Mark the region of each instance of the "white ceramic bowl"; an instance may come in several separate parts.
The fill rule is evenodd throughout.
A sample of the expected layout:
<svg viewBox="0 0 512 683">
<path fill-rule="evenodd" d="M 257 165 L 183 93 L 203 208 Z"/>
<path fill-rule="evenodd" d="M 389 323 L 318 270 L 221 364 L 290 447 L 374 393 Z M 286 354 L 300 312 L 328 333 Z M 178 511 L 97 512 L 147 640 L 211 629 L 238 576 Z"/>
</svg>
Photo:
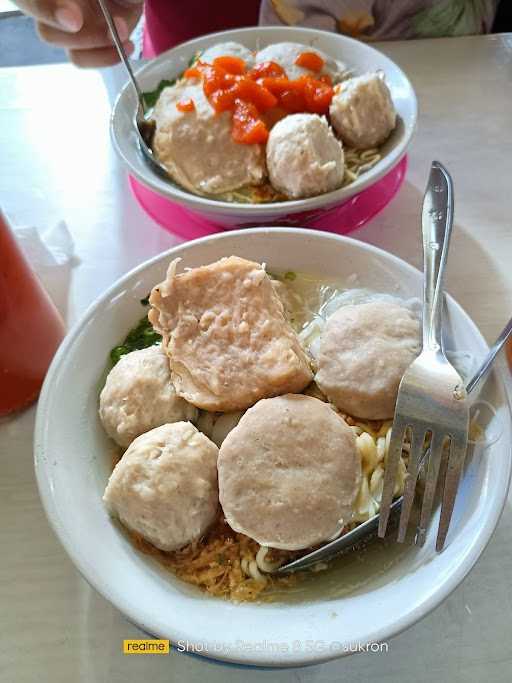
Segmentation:
<svg viewBox="0 0 512 683">
<path fill-rule="evenodd" d="M 112 464 L 112 445 L 103 432 L 97 415 L 98 395 L 109 349 L 118 343 L 141 316 L 140 299 L 163 277 L 170 259 L 181 255 L 183 266 L 196 266 L 233 254 L 268 263 L 269 269 L 305 271 L 344 281 L 356 272 L 359 285 L 405 297 L 421 296 L 422 277 L 417 270 L 392 255 L 352 239 L 314 231 L 279 228 L 228 232 L 179 246 L 147 262 L 123 277 L 93 304 L 63 342 L 48 373 L 40 399 L 36 423 L 35 462 L 40 493 L 51 525 L 84 578 L 131 620 L 150 633 L 176 644 L 186 641 L 211 657 L 246 664 L 286 666 L 318 662 L 342 655 L 359 643 L 387 640 L 431 611 L 459 584 L 479 557 L 497 524 L 505 500 L 511 472 L 510 441 L 510 416 L 506 395 L 497 378 L 485 390 L 498 412 L 489 429 L 503 428 L 501 439 L 469 463 L 461 486 L 445 551 L 437 556 L 434 547 L 437 519 L 433 523 L 424 548 L 410 548 L 385 568 L 379 561 L 371 569 L 365 585 L 340 598 L 311 597 L 307 602 L 238 605 L 206 596 L 175 578 L 152 559 L 137 552 L 119 526 L 109 518 L 101 498 Z M 450 344 L 468 351 L 481 360 L 488 346 L 471 320 L 455 301 L 448 299 Z"/>
<path fill-rule="evenodd" d="M 253 49 L 277 42 L 292 41 L 314 46 L 342 61 L 357 74 L 381 69 L 385 74 L 399 118 L 397 127 L 385 144 L 383 158 L 376 165 L 347 187 L 311 198 L 270 204 L 243 205 L 197 196 L 162 178 L 151 169 L 138 150 L 136 133 L 133 128 L 133 117 L 137 100 L 129 82 L 124 86 L 114 105 L 111 122 L 111 134 L 115 149 L 131 174 L 142 183 L 159 194 L 186 207 L 219 225 L 230 227 L 238 225 L 263 225 L 281 221 L 299 213 L 329 209 L 344 202 L 381 178 L 397 164 L 404 155 L 414 132 L 417 116 L 417 101 L 411 84 L 401 69 L 385 55 L 363 43 L 334 33 L 303 28 L 270 27 L 238 29 L 209 35 L 185 43 L 164 53 L 141 68 L 137 73 L 138 80 L 145 91 L 154 89 L 162 79 L 173 79 L 184 71 L 193 55 L 216 43 L 228 41 L 239 42 Z"/>
</svg>

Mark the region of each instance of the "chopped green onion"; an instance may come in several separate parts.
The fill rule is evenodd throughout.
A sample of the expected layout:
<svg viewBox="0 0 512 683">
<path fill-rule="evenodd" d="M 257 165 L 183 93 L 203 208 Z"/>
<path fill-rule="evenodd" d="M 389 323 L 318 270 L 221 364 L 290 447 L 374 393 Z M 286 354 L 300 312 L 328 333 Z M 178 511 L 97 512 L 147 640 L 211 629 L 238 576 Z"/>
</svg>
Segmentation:
<svg viewBox="0 0 512 683">
<path fill-rule="evenodd" d="M 130 349 L 126 345 L 121 345 L 113 348 L 110 353 L 110 358 L 113 365 L 114 365 L 120 360 L 121 356 L 129 352 Z"/>
<path fill-rule="evenodd" d="M 152 344 L 158 343 L 161 339 L 161 336 L 152 329 L 145 329 L 142 334 L 143 339 L 144 339 Z"/>
<path fill-rule="evenodd" d="M 161 336 L 153 328 L 147 317 L 145 315 L 134 328 L 132 328 L 121 345 L 114 347 L 110 353 L 110 358 L 113 365 L 117 363 L 122 355 L 137 350 L 147 348 L 161 342 Z"/>
<path fill-rule="evenodd" d="M 164 88 L 175 85 L 178 80 L 184 76 L 181 74 L 175 79 L 171 80 L 165 79 L 161 80 L 155 89 L 151 91 L 143 92 L 142 95 L 146 105 L 149 108 L 154 107 L 160 95 Z M 198 51 L 189 60 L 187 68 L 192 67 L 198 60 L 202 52 Z"/>
<path fill-rule="evenodd" d="M 201 55 L 201 51 L 197 51 L 191 58 L 188 63 L 188 68 L 191 68 L 199 59 Z"/>
<path fill-rule="evenodd" d="M 150 108 L 154 107 L 162 91 L 167 87 L 173 86 L 176 82 L 176 79 L 172 80 L 163 79 L 159 83 L 157 87 L 153 90 L 142 93 L 146 106 Z"/>
</svg>

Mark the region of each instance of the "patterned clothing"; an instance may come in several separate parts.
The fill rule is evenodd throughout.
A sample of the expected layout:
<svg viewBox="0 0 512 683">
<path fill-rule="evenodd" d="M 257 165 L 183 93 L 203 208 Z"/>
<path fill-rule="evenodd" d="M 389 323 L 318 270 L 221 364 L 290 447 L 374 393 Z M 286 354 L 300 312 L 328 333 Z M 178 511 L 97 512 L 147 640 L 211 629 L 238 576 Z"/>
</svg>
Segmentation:
<svg viewBox="0 0 512 683">
<path fill-rule="evenodd" d="M 494 20 L 499 0 L 262 0 L 260 11 L 260 25 L 280 25 L 304 26 L 342 33 L 365 41 L 456 36 L 486 33 L 490 31 Z"/>
<path fill-rule="evenodd" d="M 255 25 L 258 21 L 264 25 L 302 25 L 342 33 L 365 41 L 378 40 L 466 35 L 490 32 L 499 0 L 261 0 L 218 0 L 214 4 L 199 0 L 145 0 L 144 57 L 152 57 L 181 42 L 203 34 L 238 27 Z"/>
</svg>

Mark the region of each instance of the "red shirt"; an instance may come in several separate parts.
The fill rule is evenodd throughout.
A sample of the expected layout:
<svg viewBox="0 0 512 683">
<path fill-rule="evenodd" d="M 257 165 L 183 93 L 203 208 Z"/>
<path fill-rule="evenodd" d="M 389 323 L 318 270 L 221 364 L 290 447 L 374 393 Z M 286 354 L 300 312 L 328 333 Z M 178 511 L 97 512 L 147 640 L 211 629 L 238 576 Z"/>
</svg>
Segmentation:
<svg viewBox="0 0 512 683">
<path fill-rule="evenodd" d="M 145 14 L 144 57 L 152 57 L 178 44 L 199 36 L 209 33 L 248 26 L 257 26 L 260 0 L 237 0 L 229 2 L 225 0 L 217 0 L 211 3 L 204 0 L 148 0 L 145 4 Z"/>
</svg>

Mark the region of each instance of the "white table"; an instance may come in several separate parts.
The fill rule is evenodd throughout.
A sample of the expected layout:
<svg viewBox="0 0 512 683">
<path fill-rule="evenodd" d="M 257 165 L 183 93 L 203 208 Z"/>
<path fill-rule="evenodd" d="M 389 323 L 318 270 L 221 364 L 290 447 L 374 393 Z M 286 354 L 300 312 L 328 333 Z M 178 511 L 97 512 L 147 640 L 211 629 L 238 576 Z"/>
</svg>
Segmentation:
<svg viewBox="0 0 512 683">
<path fill-rule="evenodd" d="M 4 14 L 5 15 L 10 15 L 19 12 L 18 7 L 14 5 L 14 3 L 9 0 L 0 0 L 0 15 Z"/>
<path fill-rule="evenodd" d="M 144 637 L 80 577 L 49 528 L 38 497 L 32 466 L 34 408 L 0 424 L 0 681 L 22 683 L 35 681 L 109 683 L 133 681 L 245 681 L 410 681 L 497 682 L 510 680 L 512 667 L 511 613 L 512 515 L 510 501 L 492 541 L 470 576 L 441 607 L 414 627 L 390 641 L 388 654 L 362 654 L 313 668 L 274 672 L 230 669 L 175 653 L 167 657 L 127 657 L 122 654 L 122 639 Z M 378 245 L 420 266 L 419 217 L 421 199 L 431 159 L 441 159 L 454 175 L 456 187 L 456 225 L 449 265 L 448 288 L 491 340 L 509 316 L 512 297 L 512 237 L 510 215 L 512 164 L 512 35 L 387 44 L 380 46 L 408 72 L 419 96 L 420 115 L 418 132 L 411 149 L 409 174 L 401 192 L 388 208 L 354 236 Z M 144 215 L 129 193 L 125 175 L 111 149 L 108 136 L 109 105 L 123 76 L 118 68 L 97 72 L 82 72 L 65 65 L 0 70 L 0 203 L 17 222 L 46 227 L 64 218 L 75 240 L 78 262 L 71 272 L 68 299 L 64 290 L 57 293 L 69 323 L 73 323 L 91 301 L 117 277 L 140 262 L 178 242 Z"/>
</svg>

